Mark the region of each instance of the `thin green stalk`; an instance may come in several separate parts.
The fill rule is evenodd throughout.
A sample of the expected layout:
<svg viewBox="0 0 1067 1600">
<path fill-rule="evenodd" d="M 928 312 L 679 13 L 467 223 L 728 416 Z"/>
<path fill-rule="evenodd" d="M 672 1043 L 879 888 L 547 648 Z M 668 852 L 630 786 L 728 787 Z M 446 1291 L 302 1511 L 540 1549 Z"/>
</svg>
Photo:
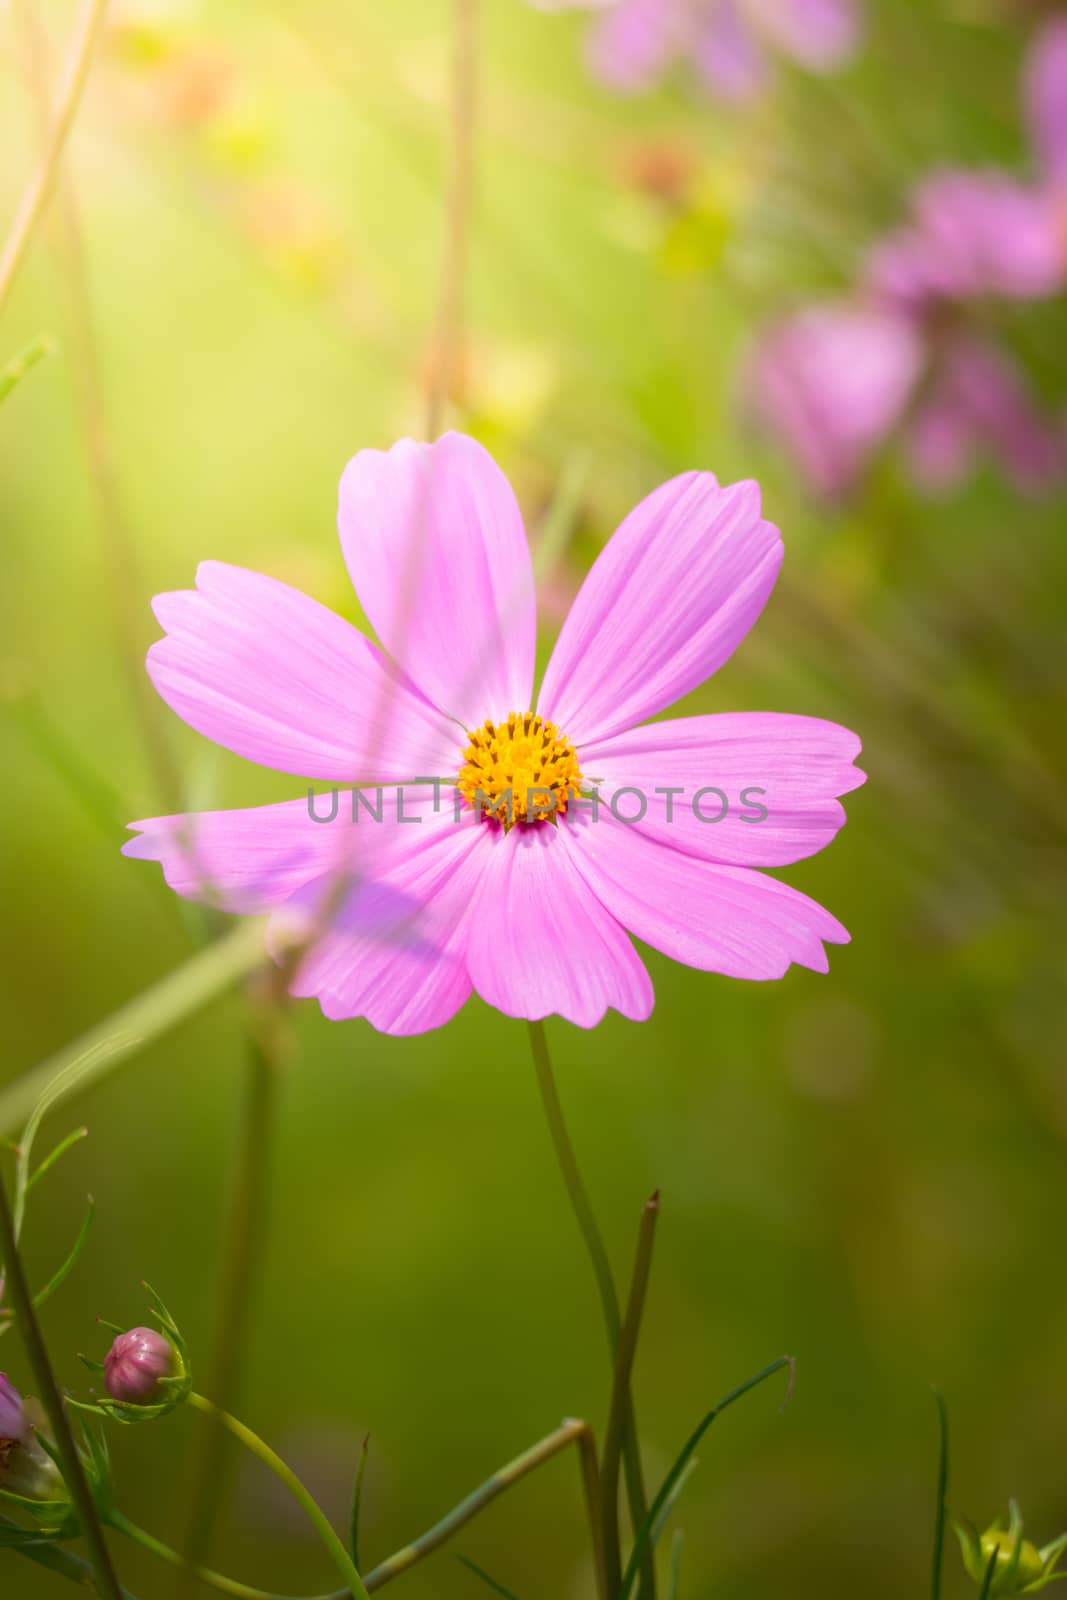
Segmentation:
<svg viewBox="0 0 1067 1600">
<path fill-rule="evenodd" d="M 186 1019 L 260 965 L 264 959 L 262 919 L 251 918 L 201 952 L 73 1042 L 0 1089 L 0 1138 L 14 1133 L 24 1125 L 46 1090 L 56 1088 L 53 1104 L 99 1082 L 139 1050 Z"/>
<path fill-rule="evenodd" d="M 946 1504 L 948 1484 L 949 1434 L 947 1409 L 943 1396 L 935 1388 L 934 1395 L 938 1410 L 939 1424 L 939 1461 L 937 1483 L 937 1496 L 931 1579 L 931 1600 L 940 1600 L 942 1581 L 943 1552 L 946 1524 Z"/>
<path fill-rule="evenodd" d="M 21 1260 L 5 1181 L 0 1174 L 0 1244 L 6 1267 L 6 1279 L 17 1321 L 43 1405 L 49 1420 L 68 1490 L 89 1550 L 96 1589 L 102 1600 L 122 1600 L 122 1594 L 106 1544 L 93 1498 L 75 1442 L 63 1398 L 52 1368 Z"/>
<path fill-rule="evenodd" d="M 652 1546 L 652 1534 L 700 1440 L 721 1413 L 756 1387 L 785 1367 L 789 1370 L 789 1384 L 783 1408 L 792 1394 L 794 1359 L 785 1355 L 771 1363 L 727 1393 L 707 1414 L 687 1440 L 656 1495 L 645 1520 L 637 1531 L 635 1542 L 623 1579 L 619 1600 L 628 1600 L 645 1554 Z"/>
<path fill-rule="evenodd" d="M 684 1544 L 684 1535 L 681 1529 L 675 1531 L 672 1539 L 670 1557 L 670 1565 L 666 1600 L 679 1600 L 680 1586 L 681 1557 Z"/>
<path fill-rule="evenodd" d="M 64 1546 L 53 1542 L 34 1544 L 22 1544 L 11 1547 L 14 1551 L 44 1568 L 65 1577 L 84 1590 L 93 1586 L 92 1567 Z M 137 1600 L 132 1593 L 120 1585 L 118 1592 L 122 1600 Z"/>
<path fill-rule="evenodd" d="M 347 1550 L 318 1504 L 289 1466 L 251 1429 L 195 1391 L 189 1394 L 187 1402 L 208 1417 L 219 1422 L 270 1470 L 283 1483 L 306 1514 L 344 1582 L 343 1595 L 351 1595 L 354 1600 L 366 1600 L 368 1589 L 356 1568 Z"/>
<path fill-rule="evenodd" d="M 622 1560 L 619 1527 L 619 1470 L 630 1400 L 632 1374 L 650 1272 L 655 1231 L 659 1213 L 659 1191 L 650 1197 L 643 1209 L 627 1306 L 617 1351 L 612 1393 L 601 1463 L 601 1495 L 603 1542 L 608 1569 L 608 1592 L 616 1595 L 621 1584 Z"/>
<path fill-rule="evenodd" d="M 264 1247 L 264 1220 L 269 1194 L 278 1069 L 277 1053 L 249 1019 L 244 1105 L 239 1118 L 240 1144 L 236 1159 L 235 1187 L 229 1209 L 226 1247 L 222 1270 L 222 1296 L 208 1369 L 208 1385 L 221 1411 L 230 1411 L 236 1403 L 239 1373 L 244 1356 Z M 211 1424 L 204 1432 L 191 1475 L 193 1491 L 184 1544 L 187 1573 L 204 1566 L 225 1500 L 228 1463 L 224 1428 Z M 178 1594 L 186 1592 L 187 1583 L 179 1581 Z M 265 1018 L 265 1031 L 274 1018 Z"/>
<path fill-rule="evenodd" d="M 979 1600 L 989 1600 L 992 1590 L 992 1585 L 999 1553 L 998 1549 L 994 1547 L 985 1571 L 983 1584 Z"/>
<path fill-rule="evenodd" d="M 612 1362 L 616 1363 L 622 1327 L 618 1298 L 610 1262 L 585 1186 L 566 1124 L 554 1077 L 543 1021 L 532 1021 L 528 1024 L 535 1069 L 551 1138 L 564 1183 L 591 1262 L 599 1294 Z M 638 1445 L 636 1420 L 631 1397 L 628 1403 L 623 1442 L 623 1455 L 631 1524 L 635 1534 L 647 1517 L 647 1505 Z M 654 1564 L 650 1553 L 642 1568 L 642 1594 L 645 1600 L 655 1600 Z"/>
<path fill-rule="evenodd" d="M 116 1510 L 112 1510 L 109 1517 L 110 1526 L 167 1564 L 188 1571 L 203 1583 L 239 1600 L 299 1600 L 299 1597 L 293 1597 L 245 1584 L 203 1566 L 190 1566 L 178 1552 L 137 1525 Z"/>
<path fill-rule="evenodd" d="M 56 349 L 56 342 L 51 336 L 41 334 L 0 369 L 0 403 L 5 399 L 35 365 Z"/>
<path fill-rule="evenodd" d="M 108 0 L 85 0 L 68 49 L 44 147 L 22 195 L 6 241 L 0 253 L 0 311 L 4 306 L 23 260 L 34 230 L 44 210 L 84 89 L 96 42 L 102 28 Z"/>
<path fill-rule="evenodd" d="M 439 1548 L 476 1515 L 509 1487 L 572 1444 L 580 1445 L 591 1437 L 589 1423 L 571 1419 L 554 1432 L 501 1468 L 456 1506 L 442 1519 L 413 1542 L 399 1550 L 368 1573 L 365 1579 L 366 1589 L 372 1593 L 402 1574 Z M 583 1479 L 587 1468 L 583 1459 Z"/>
</svg>

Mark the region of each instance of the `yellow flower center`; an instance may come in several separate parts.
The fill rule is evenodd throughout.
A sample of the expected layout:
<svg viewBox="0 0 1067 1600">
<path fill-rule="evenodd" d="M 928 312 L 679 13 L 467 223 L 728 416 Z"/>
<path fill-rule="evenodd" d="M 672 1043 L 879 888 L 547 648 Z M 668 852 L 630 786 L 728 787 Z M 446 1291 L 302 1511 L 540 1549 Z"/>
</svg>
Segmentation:
<svg viewBox="0 0 1067 1600">
<path fill-rule="evenodd" d="M 575 748 L 554 724 L 533 713 L 510 713 L 505 723 L 485 722 L 479 729 L 469 732 L 464 761 L 457 778 L 457 786 L 467 802 L 499 821 L 506 831 L 519 821 L 526 823 L 553 821 L 567 809 L 568 800 L 580 794 L 582 780 Z"/>
</svg>

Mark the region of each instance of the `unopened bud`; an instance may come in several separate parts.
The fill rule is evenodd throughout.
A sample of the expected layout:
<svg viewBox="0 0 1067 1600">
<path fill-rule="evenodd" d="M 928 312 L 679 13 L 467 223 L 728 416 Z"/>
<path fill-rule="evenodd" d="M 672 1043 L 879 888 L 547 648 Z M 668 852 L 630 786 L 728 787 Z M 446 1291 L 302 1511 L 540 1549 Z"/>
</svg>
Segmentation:
<svg viewBox="0 0 1067 1600">
<path fill-rule="evenodd" d="M 165 1395 L 166 1387 L 160 1380 L 178 1375 L 181 1369 L 178 1355 L 173 1346 L 162 1333 L 148 1327 L 136 1327 L 116 1337 L 104 1361 L 105 1386 L 112 1399 L 131 1405 L 148 1405 L 156 1403 Z"/>
<path fill-rule="evenodd" d="M 1013 1500 L 1008 1519 L 999 1518 L 984 1532 L 979 1535 L 973 1525 L 956 1525 L 966 1568 L 971 1577 L 980 1587 L 984 1586 L 987 1572 L 992 1562 L 992 1575 L 987 1593 L 992 1597 L 1009 1597 L 1037 1593 L 1056 1580 L 1057 1575 L 1054 1569 L 1067 1544 L 1067 1535 L 1040 1549 L 1023 1535 L 1023 1522 L 1017 1505 Z"/>
</svg>

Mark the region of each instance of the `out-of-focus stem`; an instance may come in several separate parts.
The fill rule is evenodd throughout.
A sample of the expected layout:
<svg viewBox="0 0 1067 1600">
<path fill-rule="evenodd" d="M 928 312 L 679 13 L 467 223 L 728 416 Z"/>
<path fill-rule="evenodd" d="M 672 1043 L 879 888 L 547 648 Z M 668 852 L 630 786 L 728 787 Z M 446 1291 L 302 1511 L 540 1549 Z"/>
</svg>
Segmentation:
<svg viewBox="0 0 1067 1600">
<path fill-rule="evenodd" d="M 61 1392 L 52 1367 L 23 1268 L 5 1182 L 0 1175 L 0 1245 L 6 1269 L 5 1278 L 19 1329 L 51 1428 L 67 1488 L 89 1550 L 95 1587 L 102 1600 L 123 1600 L 123 1595 L 106 1544 L 92 1495 L 76 1445 Z"/>
<path fill-rule="evenodd" d="M 599 1294 L 612 1362 L 616 1363 L 622 1330 L 622 1320 L 610 1261 L 585 1186 L 566 1124 L 555 1081 L 543 1021 L 532 1021 L 528 1025 L 535 1068 L 550 1134 L 564 1183 L 591 1262 Z M 648 1515 L 633 1404 L 628 1392 L 623 1440 L 623 1455 L 631 1524 L 636 1532 Z M 641 1566 L 642 1593 L 646 1600 L 654 1600 L 654 1568 L 650 1555 Z"/>
<path fill-rule="evenodd" d="M 136 544 L 127 521 L 115 465 L 115 454 L 108 420 L 81 224 L 73 188 L 57 169 L 55 176 L 59 230 L 59 258 L 69 304 L 70 344 L 76 408 L 94 498 L 109 599 L 122 668 L 130 701 L 159 796 L 168 813 L 180 810 L 182 790 L 164 720 L 167 712 L 144 671 L 144 646 L 137 620 L 142 598 Z M 47 48 L 36 12 L 29 0 L 15 0 L 13 13 L 23 40 L 29 82 L 36 103 L 43 144 L 48 139 Z"/>
<path fill-rule="evenodd" d="M 369 1572 L 365 1580 L 367 1590 L 374 1592 L 438 1549 L 462 1527 L 509 1487 L 572 1444 L 577 1444 L 581 1453 L 591 1445 L 591 1430 L 587 1421 L 569 1420 L 553 1433 L 502 1467 L 431 1528 Z M 587 1456 L 581 1454 L 583 1481 L 586 1481 Z M 596 1542 L 595 1519 L 592 1525 Z"/>
<path fill-rule="evenodd" d="M 261 1019 L 249 1018 L 247 1033 L 247 1064 L 232 1198 L 227 1219 L 227 1237 L 222 1270 L 222 1294 L 209 1365 L 208 1387 L 218 1398 L 218 1409 L 211 1415 L 194 1458 L 191 1480 L 193 1486 L 178 1595 L 188 1592 L 190 1578 L 204 1565 L 226 1497 L 229 1457 L 221 1412 L 231 1409 L 237 1400 L 238 1375 L 246 1348 L 265 1242 L 264 1219 L 268 1205 L 275 1108 L 281 1051 L 277 1036 L 282 1014 L 273 1004 Z"/>
<path fill-rule="evenodd" d="M 655 1229 L 659 1211 L 659 1195 L 656 1191 L 643 1208 L 628 1302 L 617 1349 L 613 1386 L 601 1466 L 601 1491 L 603 1542 L 608 1568 L 608 1590 L 614 1596 L 620 1587 L 622 1570 L 618 1507 L 619 1470 L 631 1395 L 631 1379 L 651 1265 Z"/>
<path fill-rule="evenodd" d="M 219 1423 L 257 1457 L 285 1486 L 304 1511 L 344 1581 L 345 1587 L 340 1593 L 353 1596 L 355 1600 L 367 1600 L 368 1591 L 348 1552 L 323 1511 L 291 1468 L 250 1428 L 195 1391 L 189 1394 L 187 1403 Z"/>
<path fill-rule="evenodd" d="M 51 1542 L 36 1544 L 22 1544 L 11 1547 L 15 1553 L 23 1556 L 44 1568 L 64 1577 L 84 1590 L 93 1586 L 92 1567 L 63 1545 Z M 122 1600 L 137 1600 L 132 1593 L 120 1585 L 119 1592 Z"/>
<path fill-rule="evenodd" d="M 427 402 L 427 435 L 431 440 L 440 432 L 462 357 L 465 289 L 475 178 L 475 145 L 479 70 L 478 51 L 479 0 L 452 0 L 453 30 L 450 108 L 451 136 L 445 242 L 432 347 Z"/>
<path fill-rule="evenodd" d="M 4 306 L 23 260 L 34 230 L 42 214 L 58 169 L 61 156 L 79 105 L 106 10 L 107 0 L 84 0 L 63 67 L 60 84 L 49 120 L 47 135 L 34 170 L 25 187 L 8 235 L 0 254 L 0 311 Z"/>
</svg>

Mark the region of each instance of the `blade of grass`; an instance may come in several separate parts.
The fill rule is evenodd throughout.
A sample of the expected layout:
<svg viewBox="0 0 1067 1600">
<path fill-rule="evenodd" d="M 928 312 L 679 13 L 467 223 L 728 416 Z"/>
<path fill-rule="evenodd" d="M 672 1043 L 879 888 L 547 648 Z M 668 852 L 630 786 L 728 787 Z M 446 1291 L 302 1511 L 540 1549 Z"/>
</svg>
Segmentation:
<svg viewBox="0 0 1067 1600">
<path fill-rule="evenodd" d="M 457 1555 L 457 1561 L 483 1582 L 490 1589 L 505 1600 L 518 1600 L 513 1592 L 506 1588 L 473 1561 L 462 1555 Z"/>
<path fill-rule="evenodd" d="M 54 352 L 57 347 L 56 341 L 50 335 L 40 335 L 0 369 L 0 402 L 3 402 L 28 373 L 44 358 Z"/>
<path fill-rule="evenodd" d="M 785 1401 L 791 1396 L 794 1361 L 792 1357 L 784 1356 L 776 1360 L 726 1394 L 707 1414 L 686 1442 L 650 1506 L 649 1511 L 636 1536 L 634 1545 L 623 1579 L 619 1600 L 627 1600 L 633 1588 L 642 1559 L 651 1546 L 652 1531 L 676 1484 L 704 1434 L 722 1412 L 753 1389 L 784 1368 L 789 1368 L 790 1382 Z"/>
<path fill-rule="evenodd" d="M 350 1546 L 353 1558 L 357 1568 L 361 1568 L 359 1541 L 359 1532 L 363 1485 L 369 1450 L 369 1434 L 362 1439 L 355 1479 L 350 1524 Z"/>
<path fill-rule="evenodd" d="M 982 1589 L 978 1600 L 988 1600 L 992 1590 L 992 1584 L 997 1562 L 999 1550 L 994 1547 L 985 1571 Z"/>
<path fill-rule="evenodd" d="M 85 1245 L 95 1216 L 94 1201 L 89 1196 L 87 1211 L 78 1234 L 68 1255 L 46 1283 L 34 1296 L 34 1305 L 37 1310 L 45 1304 L 62 1285 L 75 1267 Z"/>
<path fill-rule="evenodd" d="M 628 1419 L 631 1413 L 631 1380 L 651 1265 L 655 1231 L 660 1205 L 658 1190 L 647 1201 L 642 1212 L 631 1283 L 617 1350 L 612 1392 L 601 1464 L 601 1498 L 603 1543 L 608 1573 L 608 1594 L 616 1594 L 621 1582 L 621 1551 L 619 1529 L 619 1478 L 623 1444 Z"/>
<path fill-rule="evenodd" d="M 947 1408 L 942 1394 L 935 1388 L 933 1392 L 938 1411 L 939 1425 L 939 1457 L 931 1580 L 931 1600 L 940 1600 L 942 1580 L 943 1553 L 946 1523 L 946 1502 L 948 1482 L 949 1436 Z"/>
<path fill-rule="evenodd" d="M 47 1091 L 50 1106 L 102 1080 L 140 1049 L 173 1028 L 247 975 L 265 959 L 261 919 L 251 918 L 155 984 L 78 1039 L 0 1089 L 0 1136 L 14 1133 L 26 1121 Z"/>
<path fill-rule="evenodd" d="M 680 1530 L 676 1530 L 672 1538 L 669 1575 L 665 1600 L 678 1600 L 680 1585 L 680 1579 L 681 1557 L 684 1544 L 684 1533 Z"/>
</svg>

